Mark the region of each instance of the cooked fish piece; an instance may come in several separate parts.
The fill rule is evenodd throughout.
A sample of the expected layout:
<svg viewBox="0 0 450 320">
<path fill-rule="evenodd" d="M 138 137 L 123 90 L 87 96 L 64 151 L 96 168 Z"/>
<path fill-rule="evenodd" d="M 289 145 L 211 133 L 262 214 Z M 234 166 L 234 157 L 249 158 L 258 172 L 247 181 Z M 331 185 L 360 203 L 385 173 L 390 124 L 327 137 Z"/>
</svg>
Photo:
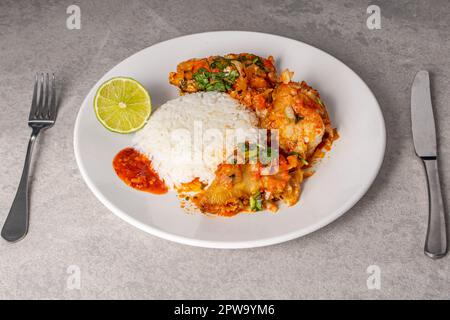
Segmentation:
<svg viewBox="0 0 450 320">
<path fill-rule="evenodd" d="M 286 83 L 280 83 L 274 91 L 272 95 L 273 102 L 271 107 L 268 111 L 266 117 L 260 119 L 262 127 L 269 129 L 278 129 L 280 148 L 287 153 L 295 153 L 304 159 L 308 159 L 322 142 L 326 130 L 332 135 L 332 130 L 327 112 L 323 104 L 317 91 L 310 87 L 304 82 L 299 83 L 295 82 L 290 82 Z"/>
<path fill-rule="evenodd" d="M 195 196 L 193 200 L 197 207 L 203 212 L 226 216 L 232 216 L 244 211 L 253 212 L 262 210 L 266 208 L 272 211 L 277 211 L 276 201 L 282 200 L 289 206 L 297 203 L 300 195 L 300 189 L 303 176 L 303 171 L 299 170 L 303 164 L 299 163 L 297 156 L 293 155 L 286 158 L 279 154 L 277 169 L 273 174 L 265 175 L 263 173 L 265 166 L 258 161 L 256 163 L 232 164 L 225 163 L 220 165 L 215 174 L 215 179 L 206 189 Z"/>
</svg>

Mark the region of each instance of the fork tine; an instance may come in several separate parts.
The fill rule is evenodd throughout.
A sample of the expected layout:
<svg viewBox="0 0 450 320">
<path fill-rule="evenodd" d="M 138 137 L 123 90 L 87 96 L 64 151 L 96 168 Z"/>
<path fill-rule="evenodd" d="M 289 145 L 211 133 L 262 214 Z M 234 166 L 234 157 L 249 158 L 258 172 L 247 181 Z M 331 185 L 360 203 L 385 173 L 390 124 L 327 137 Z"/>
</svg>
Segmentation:
<svg viewBox="0 0 450 320">
<path fill-rule="evenodd" d="M 30 119 L 34 118 L 36 113 L 37 107 L 38 86 L 39 81 L 38 74 L 39 73 L 36 73 L 35 78 L 35 79 L 32 102 L 30 110 L 29 119 Z"/>
<path fill-rule="evenodd" d="M 49 119 L 51 120 L 55 120 L 57 111 L 56 108 L 56 84 L 55 75 L 56 74 L 52 73 L 51 88 L 51 103 L 49 106 Z"/>
<path fill-rule="evenodd" d="M 35 118 L 40 118 L 43 104 L 44 89 L 43 84 L 44 86 L 44 75 L 42 72 L 39 77 L 40 83 L 39 88 L 40 88 L 39 92 L 39 96 L 38 103 L 36 107 Z"/>
<path fill-rule="evenodd" d="M 48 73 L 44 73 L 42 77 L 43 77 L 43 89 L 44 87 L 43 94 L 43 104 L 41 105 L 40 116 L 41 118 L 45 119 L 48 117 L 49 103 L 49 78 Z"/>
<path fill-rule="evenodd" d="M 53 94 L 53 82 L 51 78 L 50 79 L 50 74 L 47 74 L 48 78 L 49 91 L 48 92 L 48 107 L 46 115 L 47 119 L 51 119 L 52 115 Z"/>
</svg>

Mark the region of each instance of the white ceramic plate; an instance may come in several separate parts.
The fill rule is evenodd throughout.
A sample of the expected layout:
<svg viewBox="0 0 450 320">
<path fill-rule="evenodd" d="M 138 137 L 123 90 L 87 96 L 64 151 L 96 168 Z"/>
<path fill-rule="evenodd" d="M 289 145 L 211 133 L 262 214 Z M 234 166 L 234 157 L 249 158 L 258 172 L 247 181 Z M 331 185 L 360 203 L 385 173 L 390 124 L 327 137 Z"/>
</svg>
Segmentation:
<svg viewBox="0 0 450 320">
<path fill-rule="evenodd" d="M 90 189 L 103 204 L 122 219 L 147 232 L 166 239 L 189 245 L 220 248 L 243 248 L 270 245 L 293 239 L 312 232 L 332 222 L 352 207 L 366 192 L 375 178 L 382 163 L 385 147 L 385 127 L 383 117 L 375 97 L 365 83 L 348 67 L 332 56 L 318 49 L 298 41 L 278 36 L 260 33 L 231 31 L 196 34 L 182 37 L 156 44 L 141 51 L 124 60 L 103 76 L 86 97 L 81 107 L 75 124 L 74 139 L 75 156 L 82 175 Z M 123 148 L 131 145 L 132 135 L 115 134 L 105 129 L 96 118 L 93 108 L 93 97 L 100 84 L 113 76 L 127 76 L 137 79 L 151 92 L 153 106 L 158 106 L 178 95 L 177 89 L 168 83 L 168 73 L 176 69 L 178 63 L 189 58 L 231 53 L 248 52 L 263 56 L 274 55 L 279 72 L 286 67 L 295 72 L 295 80 L 304 80 L 319 91 L 328 108 L 333 123 L 341 136 L 332 149 L 317 167 L 316 173 L 304 183 L 300 201 L 296 206 L 281 209 L 276 215 L 266 212 L 255 214 L 241 214 L 233 218 L 209 217 L 199 214 L 187 214 L 180 207 L 175 194 L 160 196 L 137 191 L 125 185 L 116 175 L 111 165 L 113 157 Z"/>
</svg>

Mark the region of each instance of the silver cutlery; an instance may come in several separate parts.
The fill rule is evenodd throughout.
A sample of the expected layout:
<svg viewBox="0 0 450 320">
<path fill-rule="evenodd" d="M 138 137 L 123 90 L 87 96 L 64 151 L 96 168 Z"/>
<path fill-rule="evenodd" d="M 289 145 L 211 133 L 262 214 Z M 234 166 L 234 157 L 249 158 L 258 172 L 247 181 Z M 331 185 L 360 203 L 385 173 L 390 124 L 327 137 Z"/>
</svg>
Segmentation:
<svg viewBox="0 0 450 320">
<path fill-rule="evenodd" d="M 427 71 L 419 71 L 416 75 L 412 86 L 411 95 L 411 108 L 412 130 L 415 149 L 417 156 L 422 159 L 426 172 L 427 178 L 429 205 L 429 211 L 428 226 L 424 250 L 425 254 L 431 258 L 436 259 L 443 257 L 447 252 L 447 238 L 446 217 L 439 178 L 437 158 L 438 158 L 435 124 L 431 100 L 430 85 L 429 75 Z"/>
<path fill-rule="evenodd" d="M 14 242 L 22 239 L 27 234 L 29 221 L 29 214 L 28 193 L 29 185 L 28 180 L 33 148 L 36 140 L 41 130 L 49 128 L 55 123 L 57 111 L 56 108 L 55 78 L 54 74 L 51 75 L 42 73 L 36 74 L 32 102 L 29 116 L 28 123 L 32 130 L 31 136 L 28 145 L 23 171 L 17 192 L 8 215 L 1 232 L 1 236 L 7 241 Z"/>
</svg>

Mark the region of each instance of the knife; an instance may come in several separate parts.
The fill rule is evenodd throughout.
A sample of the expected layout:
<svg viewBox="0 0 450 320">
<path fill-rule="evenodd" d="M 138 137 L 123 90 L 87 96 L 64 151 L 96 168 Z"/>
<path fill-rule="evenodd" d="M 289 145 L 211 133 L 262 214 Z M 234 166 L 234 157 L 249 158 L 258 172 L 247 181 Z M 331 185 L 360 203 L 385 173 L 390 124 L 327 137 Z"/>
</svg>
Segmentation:
<svg viewBox="0 0 450 320">
<path fill-rule="evenodd" d="M 424 251 L 426 255 L 434 259 L 442 258 L 447 252 L 447 237 L 446 218 L 440 184 L 437 160 L 437 146 L 435 124 L 431 100 L 429 73 L 426 71 L 420 71 L 416 74 L 411 91 L 411 113 L 413 138 L 416 154 L 422 159 L 426 171 L 429 203 L 429 211 L 428 226 Z"/>
</svg>

